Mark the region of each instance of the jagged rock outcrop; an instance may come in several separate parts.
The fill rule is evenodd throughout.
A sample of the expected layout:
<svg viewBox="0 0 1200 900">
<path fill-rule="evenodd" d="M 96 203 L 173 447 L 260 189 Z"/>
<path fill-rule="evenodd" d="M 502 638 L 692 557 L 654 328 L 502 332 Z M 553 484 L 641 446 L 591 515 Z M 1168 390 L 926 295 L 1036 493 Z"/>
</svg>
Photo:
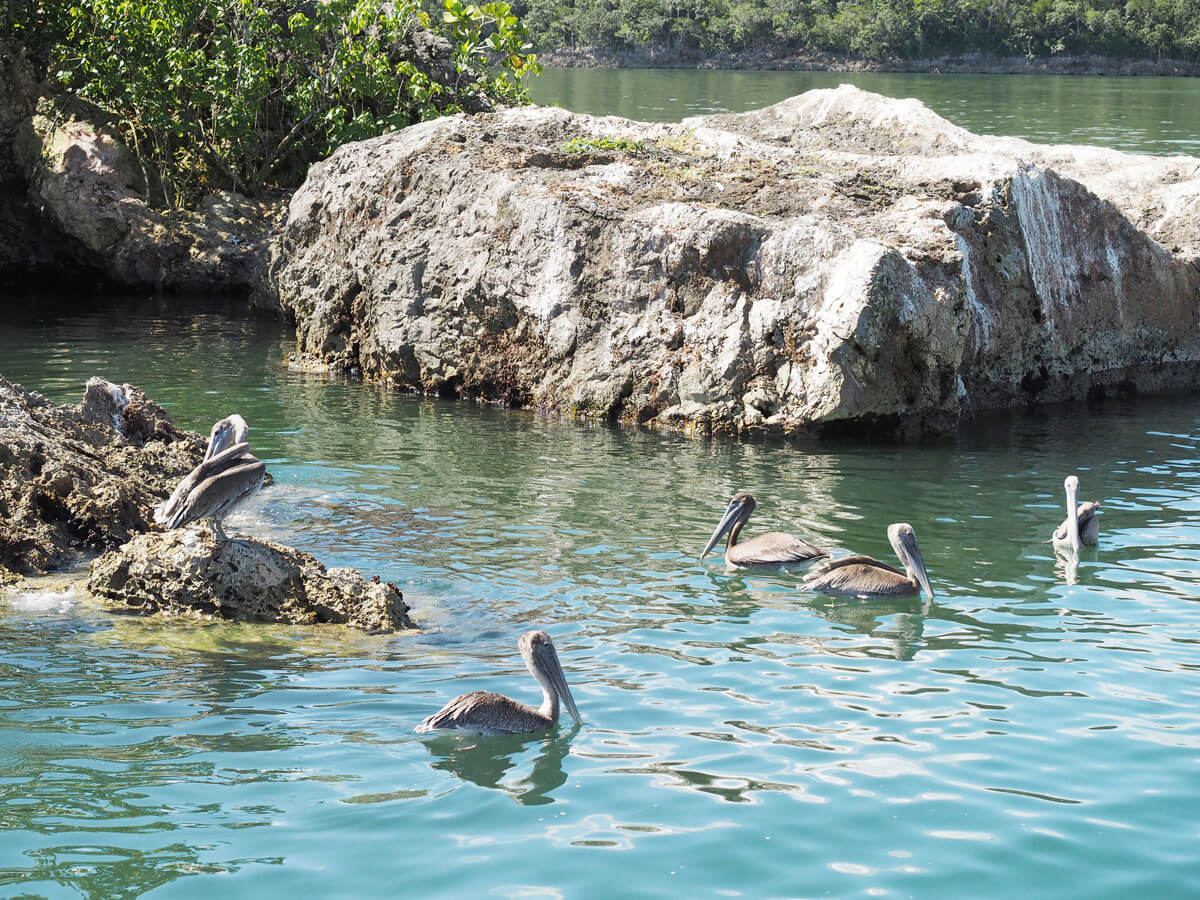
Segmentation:
<svg viewBox="0 0 1200 900">
<path fill-rule="evenodd" d="M 87 588 L 94 594 L 132 610 L 244 621 L 301 624 L 346 624 L 372 633 L 414 628 L 401 593 L 395 585 L 375 579 L 369 581 L 350 568 L 327 569 L 308 553 L 267 541 L 239 538 L 217 543 L 208 531 L 188 529 L 142 535 L 93 561 Z"/>
<path fill-rule="evenodd" d="M 0 378 L 0 574 L 45 572 L 70 562 L 81 552 L 113 548 L 148 527 L 148 508 L 169 494 L 174 486 L 203 456 L 204 443 L 199 435 L 176 428 L 163 410 L 135 386 L 112 384 L 96 377 L 88 382 L 81 405 L 63 406 Z"/>
<path fill-rule="evenodd" d="M 274 229 L 278 206 L 229 192 L 219 192 L 206 197 L 196 210 L 167 209 L 151 203 L 145 174 L 103 110 L 39 81 L 19 44 L 0 37 L 0 283 L 92 273 L 117 285 L 175 289 L 248 290 Z"/>
<path fill-rule="evenodd" d="M 302 363 L 330 365 L 407 388 L 706 431 L 798 433 L 842 428 L 911 429 L 946 426 L 982 409 L 1120 390 L 1192 387 L 1200 370 L 1197 305 L 1200 282 L 1200 159 L 1146 157 L 1080 147 L 1042 147 L 1019 140 L 976 136 L 950 124 L 915 101 L 897 101 L 845 87 L 808 93 L 757 112 L 654 125 L 534 107 L 438 120 L 342 148 L 316 167 L 291 201 L 286 228 L 260 289 L 296 321 Z"/>
<path fill-rule="evenodd" d="M 75 99 L 41 96 L 33 113 L 17 130 L 13 152 L 32 201 L 59 232 L 60 252 L 120 285 L 146 285 L 175 289 L 247 290 L 271 231 L 272 206 L 228 191 L 207 196 L 196 210 L 155 208 L 148 201 L 149 193 L 140 167 L 101 111 Z"/>
<path fill-rule="evenodd" d="M 368 581 L 350 569 L 327 569 L 310 554 L 271 542 L 242 539 L 216 543 L 209 532 L 195 528 L 149 533 L 152 510 L 202 458 L 206 443 L 200 435 L 177 428 L 163 410 L 136 387 L 91 378 L 80 405 L 57 405 L 0 377 L 0 586 L 77 561 L 83 554 L 107 551 L 92 563 L 88 588 L 95 594 L 143 612 L 187 613 L 242 620 L 306 624 L 343 623 L 372 632 L 412 628 L 399 588 L 376 579 Z"/>
</svg>

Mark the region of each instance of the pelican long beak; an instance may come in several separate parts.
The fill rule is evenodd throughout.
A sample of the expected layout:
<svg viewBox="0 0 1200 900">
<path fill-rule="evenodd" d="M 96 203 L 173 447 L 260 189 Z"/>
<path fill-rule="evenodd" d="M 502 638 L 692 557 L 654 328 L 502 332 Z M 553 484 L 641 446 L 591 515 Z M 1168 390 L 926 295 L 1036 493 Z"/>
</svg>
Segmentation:
<svg viewBox="0 0 1200 900">
<path fill-rule="evenodd" d="M 911 535 L 904 543 L 908 558 L 906 562 L 911 566 L 914 576 L 930 600 L 934 597 L 934 592 L 930 582 L 919 546 L 914 535 Z"/>
<path fill-rule="evenodd" d="M 234 428 L 232 423 L 227 422 L 219 428 L 215 428 L 211 434 L 209 444 L 204 459 L 206 461 L 217 455 L 232 445 L 232 440 Z"/>
<path fill-rule="evenodd" d="M 547 669 L 552 684 L 560 699 L 565 705 L 572 716 L 577 723 L 583 723 L 557 657 L 555 653 L 552 663 Z"/>
<path fill-rule="evenodd" d="M 704 559 L 713 548 L 728 531 L 737 520 L 744 504 L 738 501 L 731 501 L 721 520 L 700 555 L 700 559 Z"/>
<path fill-rule="evenodd" d="M 1075 482 L 1071 481 L 1066 484 L 1068 536 L 1070 540 L 1072 549 L 1077 552 L 1081 549 L 1081 541 L 1079 533 L 1078 518 L 1077 486 Z"/>
</svg>

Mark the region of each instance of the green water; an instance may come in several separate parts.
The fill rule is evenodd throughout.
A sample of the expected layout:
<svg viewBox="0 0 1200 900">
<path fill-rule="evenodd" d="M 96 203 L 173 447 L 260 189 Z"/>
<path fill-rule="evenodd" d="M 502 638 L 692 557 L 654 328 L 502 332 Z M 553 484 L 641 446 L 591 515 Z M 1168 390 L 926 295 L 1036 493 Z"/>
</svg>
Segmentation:
<svg viewBox="0 0 1200 900">
<path fill-rule="evenodd" d="M 1164 78 L 892 74 L 815 72 L 616 69 L 549 69 L 530 83 L 534 101 L 543 104 L 557 104 L 581 112 L 654 121 L 675 121 L 688 116 L 759 108 L 808 90 L 846 84 L 895 97 L 915 97 L 951 121 L 976 133 L 1019 136 L 1036 142 L 1095 144 L 1133 152 L 1200 155 L 1200 78 Z"/>
<path fill-rule="evenodd" d="M 109 615 L 60 585 L 43 586 L 0 602 L 0 895 L 57 897 L 853 897 L 1194 898 L 1200 891 L 1200 461 L 1200 399 L 1038 409 L 917 447 L 696 442 L 668 434 L 608 429 L 456 402 L 423 400 L 285 371 L 290 340 L 281 326 L 221 308 L 62 316 L 37 299 L 0 325 L 0 372 L 63 401 L 77 398 L 88 375 L 139 383 L 193 429 L 236 409 L 251 422 L 251 440 L 277 481 L 228 526 L 279 539 L 400 583 L 426 633 L 391 637 L 261 626 L 195 626 Z M 883 528 L 896 519 L 914 523 L 937 594 L 933 602 L 826 600 L 797 592 L 794 574 L 735 574 L 695 557 L 734 490 L 754 490 L 761 504 L 749 529 L 793 528 L 830 547 L 890 556 Z M 461 691 L 487 687 L 532 700 L 537 690 L 514 651 L 518 635 L 535 626 L 552 633 L 586 723 L 528 739 L 417 738 L 412 726 Z M 1061 482 L 1066 471 L 1079 473 L 1085 498 L 1104 498 L 1102 543 L 1070 573 L 1042 541 L 1062 517 Z"/>
</svg>

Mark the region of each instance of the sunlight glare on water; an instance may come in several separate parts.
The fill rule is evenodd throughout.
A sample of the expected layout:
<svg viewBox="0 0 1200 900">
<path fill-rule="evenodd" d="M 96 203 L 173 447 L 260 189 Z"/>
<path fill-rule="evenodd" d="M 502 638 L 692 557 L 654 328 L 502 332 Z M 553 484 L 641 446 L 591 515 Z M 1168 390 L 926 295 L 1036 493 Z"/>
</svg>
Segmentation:
<svg viewBox="0 0 1200 900">
<path fill-rule="evenodd" d="M 6 896 L 466 896 L 531 897 L 852 896 L 1195 897 L 1198 879 L 1200 597 L 1200 403 L 1194 398 L 1058 407 L 996 417 L 948 439 L 907 446 L 712 442 L 411 397 L 285 370 L 290 341 L 280 323 L 172 302 L 128 313 L 43 311 L 0 326 L 2 373 L 59 401 L 76 401 L 91 374 L 140 385 L 183 425 L 200 430 L 235 409 L 250 421 L 252 446 L 277 479 L 229 528 L 278 539 L 400 584 L 426 632 L 381 638 L 343 630 L 168 622 L 111 615 L 57 577 L 0 601 L 0 880 Z M 883 531 L 892 520 L 914 523 L 937 594 L 933 602 L 829 599 L 799 593 L 794 573 L 731 573 L 696 556 L 735 490 L 755 491 L 760 507 L 747 530 L 793 529 L 828 547 L 892 557 Z M 415 737 L 412 727 L 458 693 L 482 687 L 533 701 L 538 693 L 514 648 L 519 634 L 536 626 L 552 633 L 585 723 L 528 738 Z M 1084 499 L 1104 499 L 1100 549 L 1085 552 L 1072 581 L 1044 541 L 1062 517 L 1062 476 L 1077 471 Z"/>
</svg>

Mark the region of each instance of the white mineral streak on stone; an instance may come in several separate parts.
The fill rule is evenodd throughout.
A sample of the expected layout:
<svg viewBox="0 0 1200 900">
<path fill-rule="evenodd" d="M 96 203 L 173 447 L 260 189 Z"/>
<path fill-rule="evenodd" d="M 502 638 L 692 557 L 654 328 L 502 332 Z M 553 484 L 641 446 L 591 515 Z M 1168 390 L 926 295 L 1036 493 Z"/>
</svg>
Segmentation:
<svg viewBox="0 0 1200 900">
<path fill-rule="evenodd" d="M 976 291 L 976 276 L 972 260 L 972 251 L 970 245 L 962 235 L 956 235 L 956 245 L 962 257 L 962 273 L 964 293 L 967 305 L 971 313 L 974 326 L 975 345 L 972 349 L 977 352 L 985 348 L 989 345 L 994 324 L 994 315 L 988 307 L 979 301 Z"/>
<path fill-rule="evenodd" d="M 1109 238 L 1106 242 L 1105 254 L 1110 273 L 1117 310 L 1118 317 L 1124 319 L 1124 287 L 1120 254 Z"/>
<path fill-rule="evenodd" d="M 1058 197 L 1049 187 L 1043 171 L 1023 167 L 1012 179 L 1012 194 L 1024 237 L 1028 269 L 1041 302 L 1046 324 L 1050 328 L 1061 317 L 1069 317 L 1072 305 L 1080 299 L 1076 263 L 1077 256 L 1064 240 Z"/>
</svg>

